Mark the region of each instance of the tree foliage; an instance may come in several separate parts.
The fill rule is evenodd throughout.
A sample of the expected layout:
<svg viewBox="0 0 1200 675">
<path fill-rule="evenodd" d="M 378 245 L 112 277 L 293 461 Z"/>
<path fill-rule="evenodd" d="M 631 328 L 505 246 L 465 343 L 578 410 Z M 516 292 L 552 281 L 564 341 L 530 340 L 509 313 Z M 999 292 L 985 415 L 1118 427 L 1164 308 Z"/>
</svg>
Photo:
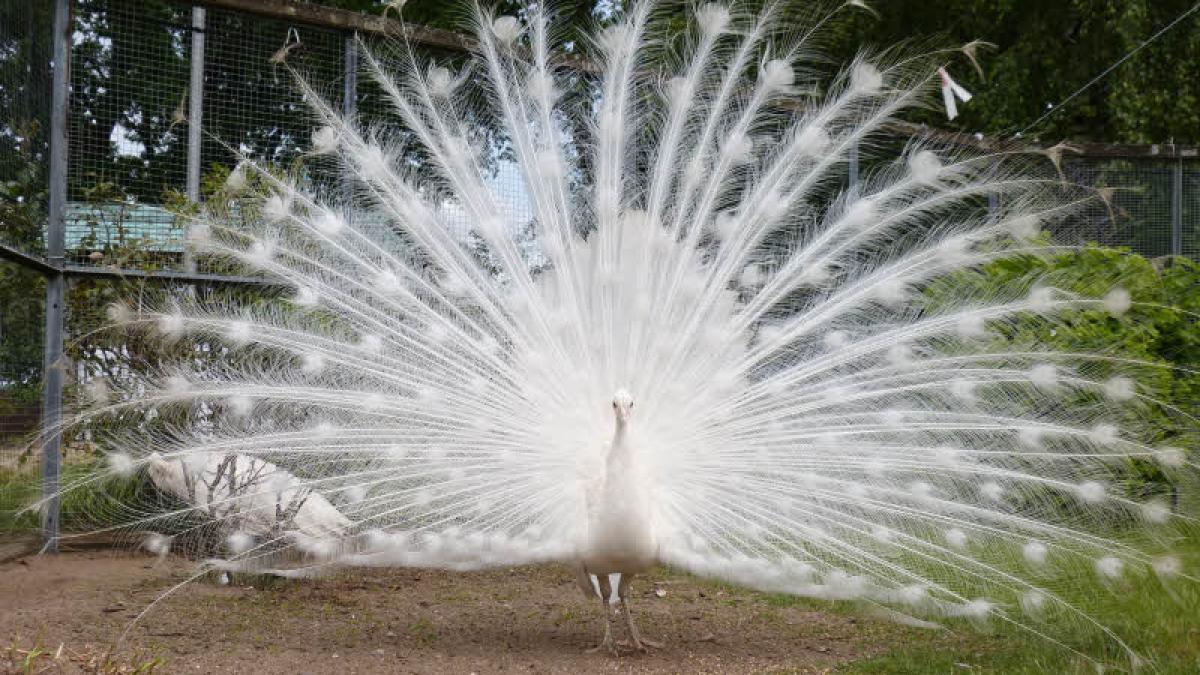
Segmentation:
<svg viewBox="0 0 1200 675">
<path fill-rule="evenodd" d="M 841 57 L 854 53 L 862 44 L 888 45 L 917 36 L 938 36 L 937 45 L 957 47 L 979 39 L 996 45 L 977 53 L 982 77 L 963 54 L 947 55 L 950 73 L 976 96 L 960 109 L 961 117 L 949 123 L 941 110 L 928 110 L 923 119 L 936 126 L 1004 136 L 1019 132 L 1195 4 L 1190 0 L 1064 0 L 1056 3 L 1037 0 L 948 0 L 936 3 L 894 0 L 877 2 L 878 19 L 860 11 L 838 28 L 833 47 Z M 1200 57 L 1200 12 L 1195 12 L 1028 133 L 1051 143 L 1060 140 L 1139 143 L 1200 143 L 1200 111 L 1196 105 L 1200 90 L 1194 65 Z"/>
<path fill-rule="evenodd" d="M 1029 256 L 1009 258 L 939 280 L 927 289 L 931 309 L 935 311 L 952 298 L 1006 296 L 1044 285 L 1084 297 L 1101 298 L 1117 287 L 1128 291 L 1133 302 L 1129 311 L 1118 317 L 1104 307 L 1066 312 L 1053 322 L 1031 314 L 1015 324 L 996 327 L 993 339 L 999 344 L 1028 345 L 1031 350 L 1064 353 L 1091 353 L 1110 359 L 1138 362 L 1136 390 L 1142 398 L 1125 414 L 1139 418 L 1143 426 L 1158 431 L 1154 443 L 1197 451 L 1186 416 L 1195 414 L 1200 395 L 1200 264 L 1182 257 L 1154 262 L 1125 250 L 1092 246 L 1051 256 Z M 1130 493 L 1166 491 L 1168 480 L 1153 462 L 1132 461 L 1126 469 L 1126 487 Z M 1089 406 L 1088 394 L 1076 394 L 1064 400 L 1064 405 Z M 1105 361 L 1099 360 L 1094 375 L 1105 369 Z"/>
<path fill-rule="evenodd" d="M 855 9 L 841 10 L 824 45 L 839 63 L 866 47 L 891 45 L 921 37 L 920 47 L 957 47 L 978 39 L 996 46 L 978 50 L 979 73 L 964 55 L 946 55 L 951 74 L 975 94 L 975 99 L 960 108 L 961 116 L 951 123 L 940 109 L 925 110 L 918 118 L 935 126 L 991 135 L 1010 135 L 1021 131 L 1194 5 L 1192 0 L 950 0 L 935 3 L 911 0 L 876 0 L 869 3 L 878 15 Z M 1189 16 L 1028 133 L 1051 143 L 1060 140 L 1136 143 L 1200 143 L 1200 84 L 1193 65 L 1200 60 L 1200 11 Z M 464 13 L 451 2 L 412 0 L 403 9 L 405 20 L 452 30 L 463 28 Z M 575 31 L 628 3 L 619 1 L 574 3 L 560 8 L 566 23 Z M 325 0 L 323 4 L 361 12 L 383 13 L 387 4 L 381 0 Z M 498 10 L 518 13 L 523 0 L 504 0 Z"/>
</svg>

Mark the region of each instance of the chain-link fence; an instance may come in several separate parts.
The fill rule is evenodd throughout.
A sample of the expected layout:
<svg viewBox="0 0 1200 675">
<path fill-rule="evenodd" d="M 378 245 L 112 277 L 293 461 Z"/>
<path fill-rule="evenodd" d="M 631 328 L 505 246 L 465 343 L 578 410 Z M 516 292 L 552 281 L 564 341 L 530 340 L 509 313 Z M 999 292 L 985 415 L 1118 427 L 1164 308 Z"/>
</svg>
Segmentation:
<svg viewBox="0 0 1200 675">
<path fill-rule="evenodd" d="M 0 243 L 24 255 L 37 256 L 44 254 L 48 201 L 48 161 L 52 59 L 52 25 L 54 9 L 50 3 L 10 3 L 0 3 Z M 25 449 L 39 427 L 41 418 L 43 354 L 45 280 L 41 272 L 16 263 L 0 261 L 0 477 L 31 466 Z M 4 508 L 4 490 L 0 486 L 0 509 Z"/>
<path fill-rule="evenodd" d="M 1082 217 L 1073 219 L 1057 228 L 1053 233 L 1063 243 L 1095 242 L 1106 246 L 1125 247 L 1148 257 L 1179 255 L 1200 258 L 1200 159 L 1183 157 L 1159 159 L 1154 157 L 1079 157 L 1064 161 L 1063 174 L 1067 181 L 1098 188 L 1110 188 L 1108 201 L 1091 209 Z"/>
<path fill-rule="evenodd" d="M 30 438 L 36 433 L 40 423 L 44 348 L 43 342 L 45 281 L 40 273 L 13 263 L 0 262 L 0 474 L 26 466 L 30 457 L 25 451 Z"/>
<path fill-rule="evenodd" d="M 290 8 L 303 19 L 283 17 L 278 3 L 189 2 L 156 0 L 43 0 L 0 3 L 0 243 L 9 262 L 0 266 L 0 465 L 13 464 L 40 424 L 47 280 L 57 273 L 78 279 L 119 270 L 127 277 L 147 270 L 218 275 L 222 270 L 206 260 L 188 260 L 183 219 L 177 213 L 223 180 L 240 154 L 285 169 L 294 165 L 309 144 L 314 121 L 284 64 L 305 73 L 331 104 L 355 111 L 367 127 L 387 126 L 396 116 L 376 86 L 362 74 L 357 39 L 383 47 L 378 23 L 351 14 Z M 1062 169 L 1067 180 L 1114 189 L 1109 203 L 1059 228 L 1055 233 L 1064 242 L 1094 241 L 1154 256 L 1177 254 L 1200 257 L 1200 159 L 1174 148 L 1167 159 L 1139 151 L 1127 157 L 1068 155 Z M 57 310 L 67 325 L 68 383 L 88 380 L 88 367 L 105 367 L 80 339 L 104 322 L 102 309 L 111 297 L 143 292 L 129 282 L 76 281 Z M 51 172 L 54 24 L 56 8 L 70 10 L 59 46 L 69 50 L 69 95 L 62 130 L 67 159 L 60 179 Z M 497 153 L 490 180 L 513 222 L 527 222 L 531 216 L 519 174 Z M 63 234 L 62 261 L 46 262 L 51 196 L 61 179 Z M 425 42 L 423 56 L 445 63 L 464 58 L 451 39 Z M 441 206 L 452 218 L 456 206 L 447 202 Z"/>
<path fill-rule="evenodd" d="M 37 2 L 11 2 L 0 4 L 0 225 L 0 242 L 31 254 L 43 253 L 48 192 L 47 155 L 49 143 L 51 74 L 52 70 L 51 43 L 52 4 Z"/>
</svg>

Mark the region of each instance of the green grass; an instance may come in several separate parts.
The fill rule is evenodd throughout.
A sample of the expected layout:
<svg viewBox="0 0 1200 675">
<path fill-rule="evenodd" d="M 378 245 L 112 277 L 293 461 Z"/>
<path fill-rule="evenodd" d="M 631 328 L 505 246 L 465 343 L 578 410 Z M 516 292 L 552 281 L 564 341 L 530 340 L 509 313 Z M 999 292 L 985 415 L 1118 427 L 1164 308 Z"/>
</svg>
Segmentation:
<svg viewBox="0 0 1200 675">
<path fill-rule="evenodd" d="M 869 631 L 874 645 L 884 647 L 881 654 L 839 667 L 836 673 L 1012 673 L 1016 674 L 1075 673 L 1092 675 L 1098 671 L 1096 661 L 1101 661 L 1120 672 L 1130 670 L 1130 659 L 1112 640 L 1083 623 L 1058 616 L 1027 625 L 1094 659 L 1090 660 L 1031 632 L 995 619 L 981 625 L 958 619 L 937 620 L 943 629 L 914 628 L 870 619 L 870 607 L 852 603 L 810 599 L 778 593 L 755 593 L 721 582 L 701 579 L 700 583 L 711 591 L 707 596 L 731 602 L 758 602 L 768 611 L 792 607 L 858 618 L 860 630 Z M 1200 583 L 1181 578 L 1165 583 L 1150 573 L 1139 574 L 1132 567 L 1122 578 L 1107 585 L 1096 583 L 1086 594 L 1070 596 L 1070 600 L 1119 635 L 1143 661 L 1140 673 L 1200 673 Z M 1200 537 L 1193 531 L 1173 541 L 1170 549 L 1183 563 L 1185 573 L 1200 570 Z M 1090 575 L 1087 582 L 1096 577 L 1093 569 L 1080 569 L 1074 573 Z M 1017 608 L 1008 608 L 1015 617 L 1024 619 Z"/>
<path fill-rule="evenodd" d="M 84 532 L 122 524 L 127 519 L 122 517 L 128 506 L 141 503 L 154 492 L 144 475 L 127 478 L 110 477 L 88 482 L 63 494 L 61 504 L 61 526 L 64 531 Z M 41 497 L 41 476 L 35 468 L 8 469 L 0 467 L 0 533 L 30 533 L 38 531 L 40 524 L 40 514 L 27 508 Z M 94 476 L 97 468 L 94 460 L 63 464 L 60 482 L 65 487 Z"/>
<path fill-rule="evenodd" d="M 0 533 L 34 532 L 39 525 L 37 513 L 21 512 L 25 507 L 37 499 L 40 494 L 40 476 L 29 469 L 16 469 L 0 468 Z"/>
<path fill-rule="evenodd" d="M 3 672 L 29 674 L 55 672 L 86 672 L 107 675 L 149 675 L 167 663 L 163 657 L 145 653 L 142 649 L 122 659 L 113 656 L 102 647 L 88 645 L 81 649 L 73 649 L 65 651 L 61 645 L 56 649 L 37 644 L 26 647 L 13 642 L 0 650 L 0 668 L 4 668 Z"/>
<path fill-rule="evenodd" d="M 1200 588 L 1195 582 L 1179 578 L 1165 583 L 1151 574 L 1129 574 L 1107 587 L 1099 586 L 1086 597 L 1070 599 L 1122 638 L 1143 662 L 1141 672 L 1168 673 L 1200 673 Z M 930 633 L 928 638 L 902 642 L 876 658 L 859 662 L 838 671 L 848 673 L 947 673 L 964 672 L 1009 673 L 1096 673 L 1096 665 L 1078 654 L 1030 632 L 995 620 L 983 628 L 963 622 L 948 622 L 949 630 Z M 1084 623 L 1059 619 L 1029 626 L 1079 651 L 1126 671 L 1132 663 L 1113 641 Z M 1183 561 L 1185 570 L 1195 571 L 1200 563 L 1200 540 L 1193 536 L 1172 548 Z"/>
<path fill-rule="evenodd" d="M 875 633 L 887 646 L 882 654 L 836 668 L 835 673 L 858 674 L 994 673 L 1012 674 L 1075 673 L 1091 675 L 1100 671 L 1094 662 L 1018 628 L 994 624 L 984 627 L 948 620 L 943 630 L 884 625 Z M 1194 587 L 1189 589 L 1185 580 L 1169 592 L 1143 588 L 1111 596 L 1105 602 L 1089 609 L 1122 636 L 1145 662 L 1138 672 L 1179 674 L 1200 672 L 1200 600 Z M 1101 655 L 1120 672 L 1129 669 L 1130 662 L 1111 646 L 1071 624 L 1035 625 L 1055 638 L 1090 655 Z M 862 617 L 862 608 L 851 604 L 811 600 L 778 594 L 759 594 L 759 600 L 769 607 L 800 607 L 813 610 Z"/>
<path fill-rule="evenodd" d="M 886 674 L 890 675 L 938 673 L 978 673 L 1035 674 L 1073 672 L 1074 668 L 1053 655 L 1047 660 L 1046 655 L 1017 646 L 1007 650 L 997 650 L 990 644 L 975 646 L 967 644 L 957 648 L 948 648 L 944 645 L 918 645 L 895 650 L 882 656 L 859 662 L 838 669 L 836 673 L 857 674 Z M 1095 672 L 1084 667 L 1082 672 Z"/>
<path fill-rule="evenodd" d="M 408 632 L 418 643 L 428 646 L 436 643 L 438 638 L 437 626 L 427 619 L 422 617 L 418 619 L 409 626 Z"/>
</svg>

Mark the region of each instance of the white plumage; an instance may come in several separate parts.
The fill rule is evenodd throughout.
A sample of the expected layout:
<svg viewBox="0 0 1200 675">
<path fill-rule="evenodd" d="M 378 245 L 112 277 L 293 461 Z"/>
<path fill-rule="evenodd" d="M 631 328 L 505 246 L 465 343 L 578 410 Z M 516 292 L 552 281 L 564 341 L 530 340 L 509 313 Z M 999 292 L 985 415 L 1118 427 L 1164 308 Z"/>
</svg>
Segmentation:
<svg viewBox="0 0 1200 675">
<path fill-rule="evenodd" d="M 632 577 L 651 568 L 659 558 L 658 543 L 655 536 L 649 484 L 640 464 L 639 447 L 631 424 L 634 402 L 627 390 L 621 389 L 614 396 L 612 404 L 615 421 L 614 433 L 604 455 L 604 468 L 588 485 L 586 498 L 587 528 L 579 558 L 581 588 L 587 597 L 599 598 L 605 620 L 604 638 L 599 648 L 615 654 L 616 646 L 612 637 L 609 604 L 611 598 L 610 575 L 619 575 L 617 598 L 626 619 L 632 646 L 639 651 L 656 644 L 642 639 L 637 631 L 628 602 Z"/>
<path fill-rule="evenodd" d="M 1006 340 L 1008 328 L 1027 320 L 1052 327 L 1064 313 L 1106 312 L 1118 321 L 1133 302 L 1123 289 L 1085 298 L 1033 278 L 986 297 L 945 279 L 1007 257 L 1037 253 L 1039 228 L 1093 198 L 1014 153 L 979 157 L 918 141 L 887 158 L 885 124 L 935 91 L 939 56 L 864 53 L 844 74 L 825 80 L 806 56 L 821 33 L 717 5 L 706 6 L 683 40 L 659 40 L 652 5 L 643 2 L 595 38 L 599 79 L 581 81 L 557 63 L 550 15 L 533 6 L 524 21 L 482 13 L 473 69 L 455 74 L 441 64 L 403 63 L 395 75 L 366 47 L 361 62 L 388 102 L 394 135 L 341 115 L 301 81 L 316 116 L 313 153 L 337 158 L 342 184 L 355 187 L 355 198 L 282 179 L 250 160 L 269 191 L 231 217 L 216 198 L 192 226 L 197 253 L 248 267 L 294 290 L 271 308 L 208 306 L 197 300 L 146 312 L 114 307 L 115 322 L 227 351 L 216 366 L 168 365 L 145 382 L 107 382 L 110 400 L 74 418 L 80 425 L 116 418 L 125 432 L 102 437 L 122 474 L 147 465 L 158 484 L 226 527 L 229 568 L 258 567 L 274 545 L 312 552 L 275 571 L 303 575 L 338 565 L 418 565 L 463 569 L 557 560 L 578 565 L 584 591 L 603 600 L 609 651 L 608 573 L 621 573 L 617 599 L 627 602 L 629 579 L 657 562 L 765 590 L 891 605 L 904 615 L 992 620 L 1028 627 L 1048 616 L 1094 628 L 1122 647 L 1121 638 L 1077 601 L 1095 589 L 1145 573 L 1187 575 L 1144 534 L 1178 519 L 1115 488 L 1128 461 L 1151 462 L 1179 478 L 1189 470 L 1185 451 L 1153 444 L 1173 430 L 1150 427 L 1135 375 L 1153 366 Z M 276 488 L 256 493 L 199 487 L 229 461 L 239 474 L 254 468 L 281 478 Z M 497 161 L 520 178 L 527 217 L 518 218 L 491 176 Z M 845 191 L 845 164 L 855 151 L 878 167 Z M 143 427 L 143 409 L 190 413 L 171 425 Z M 280 496 L 308 496 L 285 525 L 276 518 Z M 490 142 L 473 133 L 482 118 L 491 124 Z M 625 607 L 634 647 L 644 646 Z M 153 523 L 170 530 L 173 513 Z"/>
<path fill-rule="evenodd" d="M 325 540 L 345 536 L 350 531 L 352 523 L 322 495 L 313 491 L 294 475 L 265 460 L 238 454 L 182 457 L 173 461 L 164 460 L 158 453 L 152 453 L 145 460 L 147 474 L 158 489 L 179 499 L 206 516 L 225 523 L 227 527 L 248 536 L 267 537 L 285 532 L 308 538 Z"/>
<path fill-rule="evenodd" d="M 587 534 L 580 562 L 593 575 L 622 573 L 635 574 L 646 570 L 655 563 L 658 555 L 657 544 L 652 526 L 649 488 L 641 466 L 635 433 L 631 428 L 633 401 L 628 392 L 621 390 L 614 396 L 613 407 L 616 420 L 614 433 L 604 455 L 604 470 L 589 487 L 587 502 Z"/>
</svg>

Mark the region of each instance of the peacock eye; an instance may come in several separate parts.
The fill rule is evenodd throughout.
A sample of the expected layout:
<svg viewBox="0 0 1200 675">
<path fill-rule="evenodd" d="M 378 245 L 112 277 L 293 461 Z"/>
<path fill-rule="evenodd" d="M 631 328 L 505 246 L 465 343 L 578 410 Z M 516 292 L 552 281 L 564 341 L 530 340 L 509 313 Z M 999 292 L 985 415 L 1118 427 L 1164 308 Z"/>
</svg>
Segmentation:
<svg viewBox="0 0 1200 675">
<path fill-rule="evenodd" d="M 618 405 L 615 401 L 612 404 L 612 406 L 615 410 L 618 406 Z"/>
</svg>

